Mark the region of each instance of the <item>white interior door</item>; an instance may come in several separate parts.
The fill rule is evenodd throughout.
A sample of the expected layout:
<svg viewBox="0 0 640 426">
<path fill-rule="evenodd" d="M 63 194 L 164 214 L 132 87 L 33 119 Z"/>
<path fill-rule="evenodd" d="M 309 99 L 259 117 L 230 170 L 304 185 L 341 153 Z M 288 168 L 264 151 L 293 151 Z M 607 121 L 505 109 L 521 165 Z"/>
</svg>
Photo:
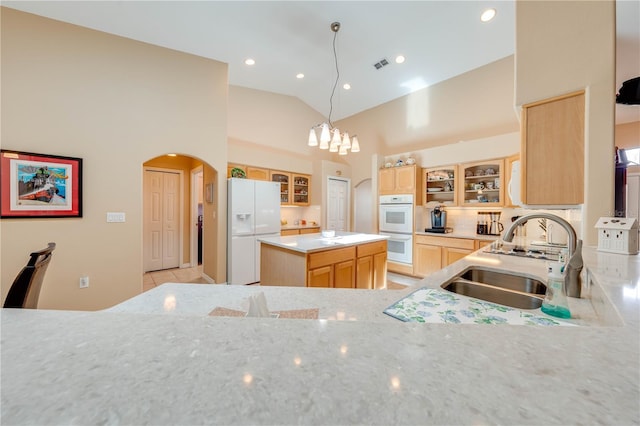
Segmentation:
<svg viewBox="0 0 640 426">
<path fill-rule="evenodd" d="M 348 231 L 349 221 L 348 223 L 349 213 L 349 180 L 334 178 L 328 178 L 327 192 L 328 196 L 327 205 L 327 229 L 332 229 L 338 231 Z"/>
<path fill-rule="evenodd" d="M 627 185 L 626 208 L 627 208 L 626 217 L 632 217 L 640 220 L 639 212 L 640 208 L 640 175 L 630 174 L 627 177 Z"/>
<path fill-rule="evenodd" d="M 180 177 L 178 173 L 167 172 L 152 170 L 145 170 L 144 175 L 144 236 L 143 240 L 144 262 L 144 272 L 179 267 L 180 239 Z"/>
</svg>

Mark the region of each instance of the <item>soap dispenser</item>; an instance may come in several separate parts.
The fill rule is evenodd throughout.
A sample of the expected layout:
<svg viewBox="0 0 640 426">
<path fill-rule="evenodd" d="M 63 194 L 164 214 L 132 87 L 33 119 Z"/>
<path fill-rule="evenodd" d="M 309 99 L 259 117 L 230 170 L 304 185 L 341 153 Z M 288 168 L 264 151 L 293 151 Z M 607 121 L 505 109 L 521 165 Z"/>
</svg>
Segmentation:
<svg viewBox="0 0 640 426">
<path fill-rule="evenodd" d="M 562 272 L 564 264 L 560 262 L 554 262 L 549 265 L 548 272 L 547 288 L 544 300 L 542 304 L 541 311 L 549 315 L 561 318 L 571 318 L 571 314 L 568 305 L 567 298 L 564 286 L 565 280 Z"/>
</svg>

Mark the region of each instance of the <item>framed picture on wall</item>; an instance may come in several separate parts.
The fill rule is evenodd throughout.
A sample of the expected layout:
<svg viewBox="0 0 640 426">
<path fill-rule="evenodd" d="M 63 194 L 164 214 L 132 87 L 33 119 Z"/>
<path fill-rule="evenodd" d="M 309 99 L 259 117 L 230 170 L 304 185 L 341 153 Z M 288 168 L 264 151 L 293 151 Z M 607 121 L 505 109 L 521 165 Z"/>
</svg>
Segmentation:
<svg viewBox="0 0 640 426">
<path fill-rule="evenodd" d="M 0 151 L 0 218 L 57 218 L 82 217 L 82 159 L 78 158 L 4 150 Z"/>
</svg>

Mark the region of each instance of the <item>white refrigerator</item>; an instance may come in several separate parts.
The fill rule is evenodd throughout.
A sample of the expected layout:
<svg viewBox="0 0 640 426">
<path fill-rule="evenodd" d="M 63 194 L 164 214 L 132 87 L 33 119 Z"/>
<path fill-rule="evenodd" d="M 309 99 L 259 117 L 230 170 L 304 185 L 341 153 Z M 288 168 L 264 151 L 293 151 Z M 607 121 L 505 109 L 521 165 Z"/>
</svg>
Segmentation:
<svg viewBox="0 0 640 426">
<path fill-rule="evenodd" d="M 237 178 L 229 178 L 228 183 L 228 210 L 227 283 L 237 285 L 251 284 L 260 281 L 260 244 L 256 238 L 268 236 L 279 236 L 281 224 L 280 211 L 280 183 Z"/>
</svg>

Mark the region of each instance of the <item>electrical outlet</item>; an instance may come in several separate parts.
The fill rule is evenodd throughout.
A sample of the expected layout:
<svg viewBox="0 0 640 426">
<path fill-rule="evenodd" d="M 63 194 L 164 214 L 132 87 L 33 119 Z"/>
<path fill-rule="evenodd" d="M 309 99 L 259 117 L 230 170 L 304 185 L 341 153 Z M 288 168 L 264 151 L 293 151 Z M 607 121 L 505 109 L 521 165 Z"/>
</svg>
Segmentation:
<svg viewBox="0 0 640 426">
<path fill-rule="evenodd" d="M 79 282 L 79 287 L 82 288 L 88 288 L 89 286 L 89 277 L 87 276 L 81 276 Z"/>
</svg>

